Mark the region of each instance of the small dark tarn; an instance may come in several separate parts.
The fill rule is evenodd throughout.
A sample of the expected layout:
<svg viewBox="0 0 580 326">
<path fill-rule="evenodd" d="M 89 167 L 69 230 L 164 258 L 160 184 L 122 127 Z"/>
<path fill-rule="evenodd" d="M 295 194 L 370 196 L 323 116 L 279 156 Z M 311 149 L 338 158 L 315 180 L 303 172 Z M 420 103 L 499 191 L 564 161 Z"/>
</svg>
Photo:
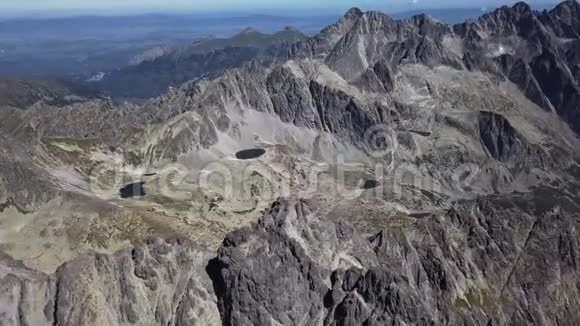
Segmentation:
<svg viewBox="0 0 580 326">
<path fill-rule="evenodd" d="M 240 151 L 235 154 L 236 158 L 242 160 L 248 160 L 258 158 L 265 154 L 266 150 L 264 149 L 256 148 L 254 149 L 249 149 Z"/>
<path fill-rule="evenodd" d="M 433 214 L 433 212 L 416 212 L 418 213 L 413 213 L 409 214 L 409 217 L 413 218 L 420 219 L 427 217 Z"/>
<path fill-rule="evenodd" d="M 419 135 L 420 135 L 424 137 L 428 137 L 433 133 L 429 132 L 414 130 L 410 130 L 408 131 Z"/>
<path fill-rule="evenodd" d="M 397 131 L 407 132 L 414 133 L 420 135 L 424 137 L 428 137 L 432 135 L 432 133 L 427 131 L 414 130 L 408 129 L 397 129 Z"/>
<path fill-rule="evenodd" d="M 157 173 L 145 173 L 147 174 L 143 174 L 143 176 L 148 177 L 157 175 Z"/>
<path fill-rule="evenodd" d="M 381 183 L 376 180 L 366 180 L 363 186 L 362 185 L 362 189 L 370 189 L 377 188 L 380 184 Z"/>
<path fill-rule="evenodd" d="M 137 183 L 129 184 L 120 189 L 120 194 L 121 198 L 125 198 L 140 197 L 145 196 L 145 191 L 144 186 L 145 182 L 141 182 Z"/>
</svg>

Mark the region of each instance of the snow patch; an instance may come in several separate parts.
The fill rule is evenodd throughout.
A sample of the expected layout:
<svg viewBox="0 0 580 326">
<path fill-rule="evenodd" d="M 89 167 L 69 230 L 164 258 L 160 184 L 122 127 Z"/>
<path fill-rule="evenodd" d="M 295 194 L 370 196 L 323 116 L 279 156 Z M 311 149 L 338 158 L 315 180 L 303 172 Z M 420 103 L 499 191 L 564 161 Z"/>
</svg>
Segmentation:
<svg viewBox="0 0 580 326">
<path fill-rule="evenodd" d="M 442 42 L 443 46 L 450 51 L 456 55 L 460 57 L 463 57 L 464 50 L 463 41 L 459 38 L 455 37 L 445 36 Z"/>
<path fill-rule="evenodd" d="M 306 77 L 302 69 L 295 61 L 291 60 L 289 61 L 287 61 L 284 65 L 284 67 L 288 68 L 292 73 L 294 75 L 299 78 L 306 79 Z"/>
<path fill-rule="evenodd" d="M 511 54 L 515 51 L 509 46 L 504 44 L 490 44 L 488 47 L 488 57 L 498 57 L 505 54 Z"/>
<path fill-rule="evenodd" d="M 368 59 L 367 59 L 365 39 L 362 37 L 360 37 L 358 41 L 357 46 L 358 54 L 361 60 L 362 66 L 363 64 L 364 69 L 367 69 L 369 66 Z"/>
<path fill-rule="evenodd" d="M 325 65 L 318 66 L 317 75 L 315 81 L 322 85 L 342 91 L 352 96 L 359 97 L 363 96 L 357 88 L 352 86 L 347 82 L 337 73 L 329 68 Z"/>
</svg>

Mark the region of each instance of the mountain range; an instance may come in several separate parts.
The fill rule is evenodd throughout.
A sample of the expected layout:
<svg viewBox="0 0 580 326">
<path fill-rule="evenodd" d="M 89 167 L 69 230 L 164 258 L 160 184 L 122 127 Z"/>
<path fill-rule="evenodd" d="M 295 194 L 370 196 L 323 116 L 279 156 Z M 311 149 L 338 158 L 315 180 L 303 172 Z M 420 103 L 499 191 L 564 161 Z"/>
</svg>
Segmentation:
<svg viewBox="0 0 580 326">
<path fill-rule="evenodd" d="M 534 11 L 524 2 L 502 7 L 473 20 L 451 26 L 426 15 L 396 20 L 380 12 L 353 9 L 311 38 L 290 29 L 271 52 L 272 38 L 246 29 L 238 38 L 247 35 L 265 57 L 255 55 L 217 70 L 195 58 L 197 68 L 186 68 L 200 47 L 220 56 L 240 48 L 223 46 L 224 40 L 213 40 L 140 58 L 132 68 L 155 79 L 159 72 L 145 67 L 154 62 L 171 62 L 167 83 L 182 83 L 142 103 L 116 103 L 106 97 L 63 105 L 39 102 L 25 109 L 0 108 L 0 325 L 575 325 L 580 324 L 580 87 L 580 3 L 566 0 L 550 10 Z M 184 68 L 206 77 L 183 82 L 175 74 Z"/>
<path fill-rule="evenodd" d="M 176 87 L 190 80 L 206 76 L 215 77 L 230 68 L 238 67 L 253 60 L 268 60 L 285 52 L 290 44 L 306 39 L 306 35 L 295 29 L 288 27 L 283 30 L 273 34 L 267 34 L 248 28 L 229 38 L 210 38 L 198 40 L 187 46 L 173 46 L 149 50 L 142 55 L 135 57 L 131 60 L 131 65 L 106 74 L 93 84 L 95 93 L 116 98 L 136 98 L 141 99 L 159 96 L 171 86 Z"/>
</svg>

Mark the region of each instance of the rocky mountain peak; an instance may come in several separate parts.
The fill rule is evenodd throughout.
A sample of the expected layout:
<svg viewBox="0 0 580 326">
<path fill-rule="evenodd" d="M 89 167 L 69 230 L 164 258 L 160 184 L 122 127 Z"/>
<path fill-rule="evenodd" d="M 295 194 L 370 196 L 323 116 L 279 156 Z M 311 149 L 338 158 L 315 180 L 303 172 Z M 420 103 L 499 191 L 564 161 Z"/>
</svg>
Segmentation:
<svg viewBox="0 0 580 326">
<path fill-rule="evenodd" d="M 550 12 L 550 16 L 564 24 L 562 28 L 567 36 L 573 35 L 574 37 L 580 33 L 580 5 L 577 1 L 573 0 L 565 1 L 562 2 Z"/>
<path fill-rule="evenodd" d="M 567 13 L 569 14 L 573 14 L 577 16 L 580 14 L 580 2 L 579 4 L 577 0 L 567 0 L 559 3 L 551 12 L 559 14 L 563 14 Z"/>
<path fill-rule="evenodd" d="M 531 7 L 525 2 L 521 1 L 513 5 L 512 10 L 519 14 L 531 13 L 532 11 Z"/>
<path fill-rule="evenodd" d="M 359 8 L 351 8 L 348 12 L 335 23 L 326 27 L 317 35 L 305 42 L 303 42 L 290 49 L 289 54 L 290 57 L 322 57 L 328 54 L 341 39 L 354 27 L 364 14 Z"/>
<path fill-rule="evenodd" d="M 430 37 L 435 39 L 443 36 L 444 35 L 452 33 L 452 28 L 448 25 L 441 22 L 429 15 L 422 14 L 412 17 L 410 20 L 410 22 L 420 35 Z"/>
<path fill-rule="evenodd" d="M 357 21 L 353 29 L 348 33 L 352 36 L 355 34 L 360 34 L 387 33 L 387 34 L 396 32 L 396 27 L 395 22 L 392 18 L 381 12 L 377 11 L 368 11 L 363 14 Z"/>
<path fill-rule="evenodd" d="M 492 21 L 498 25 L 505 25 L 509 24 L 516 23 L 521 20 L 522 17 L 531 15 L 533 12 L 529 6 L 529 5 L 524 2 L 517 2 L 513 7 L 505 6 L 497 9 L 491 13 L 482 16 L 479 20 L 484 22 L 488 22 Z"/>
<path fill-rule="evenodd" d="M 354 8 L 349 9 L 344 16 L 346 18 L 359 18 L 364 14 L 362 10 L 357 7 L 352 7 Z"/>
<path fill-rule="evenodd" d="M 423 13 L 423 14 L 416 15 L 411 18 L 412 20 L 421 24 L 433 24 L 438 23 L 440 22 L 431 16 Z"/>
</svg>

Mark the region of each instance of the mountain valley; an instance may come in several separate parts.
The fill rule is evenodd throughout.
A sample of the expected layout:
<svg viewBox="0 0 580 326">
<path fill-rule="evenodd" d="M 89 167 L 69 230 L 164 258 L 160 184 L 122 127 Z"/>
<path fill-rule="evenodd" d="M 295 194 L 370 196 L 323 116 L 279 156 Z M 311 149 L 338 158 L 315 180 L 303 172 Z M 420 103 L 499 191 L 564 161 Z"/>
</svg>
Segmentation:
<svg viewBox="0 0 580 326">
<path fill-rule="evenodd" d="M 565 0 L 552 9 L 537 12 L 524 2 L 499 8 L 476 19 L 450 26 L 425 14 L 396 20 L 380 12 L 352 9 L 313 37 L 290 28 L 271 35 L 247 29 L 231 38 L 215 38 L 177 48 L 159 49 L 135 59 L 133 65 L 103 76 L 100 96 L 81 94 L 79 101 L 55 101 L 69 92 L 44 94 L 42 88 L 24 83 L 34 95 L 0 97 L 0 325 L 548 325 L 580 325 L 580 55 L 580 3 Z M 114 98 L 140 98 L 136 101 L 119 101 Z"/>
</svg>

